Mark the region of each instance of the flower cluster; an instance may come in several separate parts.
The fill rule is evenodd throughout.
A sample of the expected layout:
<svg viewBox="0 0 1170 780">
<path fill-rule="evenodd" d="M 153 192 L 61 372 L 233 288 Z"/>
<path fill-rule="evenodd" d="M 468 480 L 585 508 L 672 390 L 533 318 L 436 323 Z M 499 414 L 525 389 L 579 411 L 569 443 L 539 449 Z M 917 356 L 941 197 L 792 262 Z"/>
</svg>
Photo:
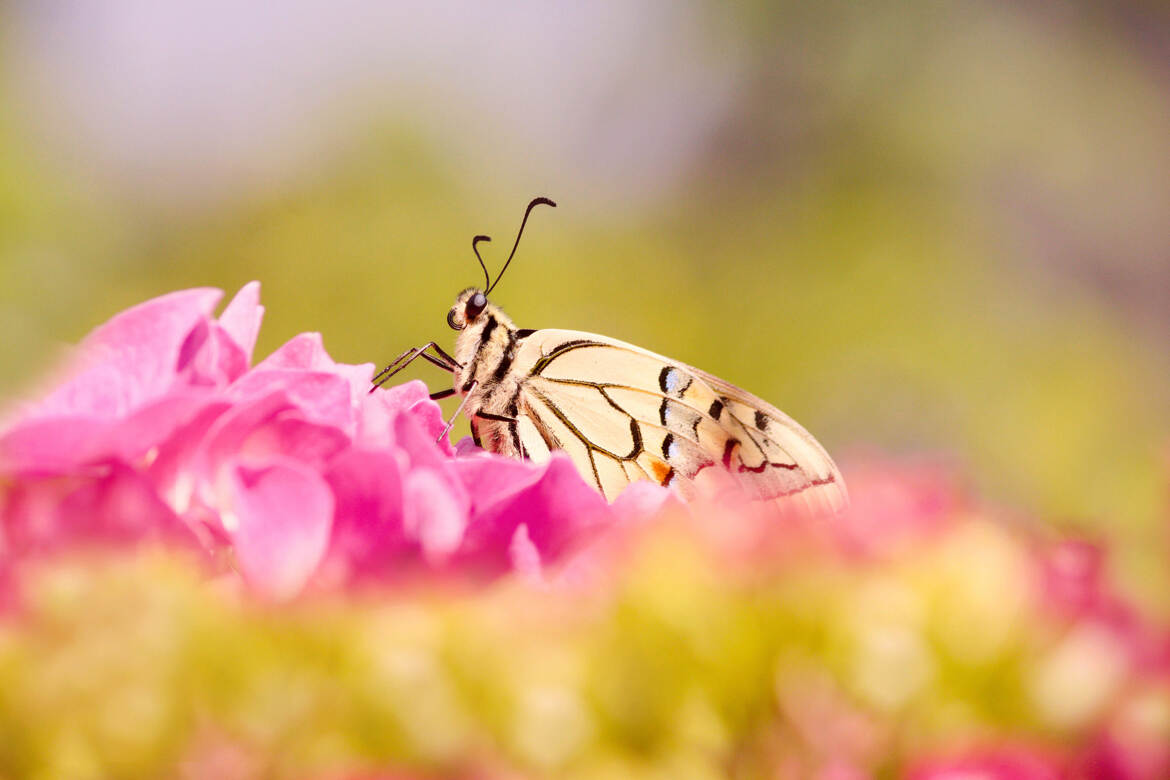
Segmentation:
<svg viewBox="0 0 1170 780">
<path fill-rule="evenodd" d="M 328 356 L 318 334 L 300 334 L 253 367 L 250 363 L 262 316 L 257 283 L 245 286 L 216 318 L 212 313 L 222 293 L 208 288 L 164 295 L 121 313 L 86 337 L 60 385 L 37 402 L 17 411 L 0 434 L 0 568 L 35 553 L 86 543 L 160 539 L 206 551 L 232 563 L 254 589 L 275 599 L 295 595 L 311 582 L 330 583 L 396 578 L 422 567 L 489 576 L 515 567 L 534 573 L 612 520 L 615 510 L 581 480 L 568 460 L 558 456 L 542 467 L 476 452 L 457 457 L 444 436 L 440 410 L 418 382 L 369 393 L 373 365 L 339 365 Z"/>
</svg>

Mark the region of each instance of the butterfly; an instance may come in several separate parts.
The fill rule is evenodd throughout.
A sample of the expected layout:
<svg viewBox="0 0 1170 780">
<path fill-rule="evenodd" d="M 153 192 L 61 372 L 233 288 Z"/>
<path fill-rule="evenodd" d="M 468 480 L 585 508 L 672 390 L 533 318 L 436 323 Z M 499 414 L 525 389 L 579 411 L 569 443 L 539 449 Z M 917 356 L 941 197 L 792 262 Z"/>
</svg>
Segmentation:
<svg viewBox="0 0 1170 780">
<path fill-rule="evenodd" d="M 566 451 L 583 478 L 611 500 L 629 483 L 646 479 L 674 488 L 686 498 L 695 495 L 705 472 L 727 475 L 752 499 L 780 502 L 784 507 L 821 515 L 838 513 L 849 503 L 843 477 L 823 447 L 800 425 L 772 405 L 731 384 L 691 366 L 616 339 L 585 332 L 555 329 L 521 329 L 488 298 L 513 259 L 531 211 L 539 205 L 556 206 L 548 197 L 530 201 L 509 257 L 493 282 L 477 247 L 491 237 L 476 235 L 471 246 L 484 272 L 485 287 L 470 287 L 459 293 L 447 316 L 447 324 L 458 332 L 453 356 L 433 342 L 405 351 L 374 378 L 374 390 L 419 357 L 453 374 L 453 387 L 431 394 L 432 399 L 461 395 L 461 403 L 440 439 L 446 436 L 461 410 L 469 417 L 474 443 L 492 452 L 541 462 L 557 449 Z"/>
</svg>

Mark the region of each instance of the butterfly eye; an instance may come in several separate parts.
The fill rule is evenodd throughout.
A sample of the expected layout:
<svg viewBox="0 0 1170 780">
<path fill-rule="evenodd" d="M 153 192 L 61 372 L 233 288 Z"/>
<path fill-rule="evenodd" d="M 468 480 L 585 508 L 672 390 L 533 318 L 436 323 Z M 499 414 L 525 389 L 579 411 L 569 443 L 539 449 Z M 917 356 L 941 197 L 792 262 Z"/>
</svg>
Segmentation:
<svg viewBox="0 0 1170 780">
<path fill-rule="evenodd" d="M 476 293 L 467 302 L 464 313 L 464 318 L 465 322 L 470 322 L 476 318 L 483 310 L 487 304 L 486 296 L 482 293 Z"/>
</svg>

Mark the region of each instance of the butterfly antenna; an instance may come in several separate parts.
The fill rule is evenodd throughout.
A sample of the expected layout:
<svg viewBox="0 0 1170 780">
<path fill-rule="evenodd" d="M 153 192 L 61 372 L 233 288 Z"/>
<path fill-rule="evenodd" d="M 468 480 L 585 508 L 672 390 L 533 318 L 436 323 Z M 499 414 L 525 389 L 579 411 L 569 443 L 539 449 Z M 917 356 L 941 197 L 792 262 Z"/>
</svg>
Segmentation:
<svg viewBox="0 0 1170 780">
<path fill-rule="evenodd" d="M 477 244 L 482 241 L 487 242 L 491 242 L 491 237 L 484 235 L 476 235 L 472 241 L 472 248 L 485 274 L 485 294 L 491 284 L 490 276 L 487 270 L 484 262 L 477 249 Z"/>
<path fill-rule="evenodd" d="M 550 199 L 543 197 L 539 197 L 532 200 L 527 207 L 517 236 L 515 242 L 507 260 L 498 275 L 485 292 L 485 294 L 489 294 L 498 283 L 511 261 L 517 248 L 529 215 L 534 208 L 539 205 L 547 205 L 556 208 L 556 204 Z"/>
</svg>

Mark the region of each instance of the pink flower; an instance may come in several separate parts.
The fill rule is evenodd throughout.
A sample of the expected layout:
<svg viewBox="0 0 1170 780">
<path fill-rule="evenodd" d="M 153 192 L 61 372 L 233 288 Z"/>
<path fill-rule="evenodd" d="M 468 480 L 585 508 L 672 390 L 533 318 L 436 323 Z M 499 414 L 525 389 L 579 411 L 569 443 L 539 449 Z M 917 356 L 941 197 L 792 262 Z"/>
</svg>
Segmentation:
<svg viewBox="0 0 1170 780">
<path fill-rule="evenodd" d="M 463 448 L 460 457 L 441 434 L 444 428 L 441 411 L 418 382 L 368 393 L 374 366 L 337 364 L 328 356 L 318 334 L 300 334 L 253 367 L 250 360 L 263 312 L 256 282 L 244 287 L 217 319 L 212 312 L 222 293 L 204 288 L 168 294 L 119 314 L 82 341 L 64 381 L 43 398 L 20 409 L 0 435 L 0 568 L 20 558 L 82 543 L 130 543 L 160 538 L 227 553 L 244 579 L 265 596 L 287 599 L 310 584 L 394 579 L 411 572 L 438 571 L 493 576 L 517 567 L 532 575 L 578 548 L 615 518 L 615 512 L 560 454 L 542 467 Z"/>
<path fill-rule="evenodd" d="M 960 756 L 930 759 L 920 763 L 906 775 L 911 780 L 1061 780 L 1067 776 L 1062 762 L 1044 750 L 1015 745 L 1000 745 L 970 752 Z"/>
<path fill-rule="evenodd" d="M 1115 708 L 1103 730 L 1082 761 L 1087 769 L 1084 775 L 1117 780 L 1155 780 L 1170 777 L 1170 677 L 1164 673 L 1161 680 L 1144 680 L 1134 685 L 1128 696 Z"/>
<path fill-rule="evenodd" d="M 895 555 L 906 548 L 940 533 L 952 525 L 966 500 L 957 486 L 954 474 L 942 465 L 926 463 L 893 463 L 875 458 L 861 458 L 848 468 L 851 502 L 849 510 L 834 520 L 829 530 L 836 548 L 849 555 L 865 558 L 883 558 Z"/>
<path fill-rule="evenodd" d="M 1038 552 L 1038 575 L 1044 596 L 1044 604 L 1055 617 L 1069 623 L 1078 622 L 1095 624 L 1114 636 L 1126 652 L 1135 671 L 1170 674 L 1170 635 L 1161 627 L 1156 625 L 1110 583 L 1107 574 L 1107 551 L 1104 545 L 1081 539 L 1063 539 Z"/>
</svg>

